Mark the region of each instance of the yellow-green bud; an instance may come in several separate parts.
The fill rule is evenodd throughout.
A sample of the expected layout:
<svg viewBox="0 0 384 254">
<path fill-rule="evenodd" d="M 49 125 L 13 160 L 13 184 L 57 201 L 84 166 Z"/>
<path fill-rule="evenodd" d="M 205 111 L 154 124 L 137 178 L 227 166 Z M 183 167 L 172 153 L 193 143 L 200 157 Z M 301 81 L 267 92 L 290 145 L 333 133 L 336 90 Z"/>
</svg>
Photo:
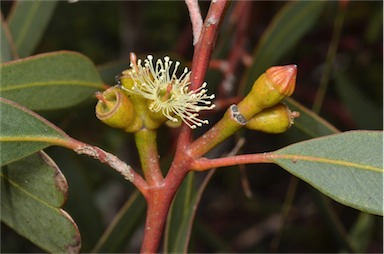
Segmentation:
<svg viewBox="0 0 384 254">
<path fill-rule="evenodd" d="M 297 65 L 288 65 L 284 66 L 279 66 L 271 67 L 256 80 L 250 92 L 238 105 L 239 110 L 246 120 L 248 120 L 256 114 L 260 112 L 264 109 L 274 106 L 286 97 L 291 95 L 295 88 L 297 69 Z"/>
<path fill-rule="evenodd" d="M 125 93 L 130 99 L 134 105 L 137 114 L 142 120 L 145 128 L 152 129 L 156 129 L 160 127 L 167 119 L 161 112 L 154 112 L 150 110 L 150 106 L 152 102 L 148 100 L 140 94 L 139 94 L 135 88 L 135 81 L 132 77 L 132 69 L 128 69 L 123 71 L 120 77 L 120 84 L 122 87 L 122 89 Z M 139 82 L 141 81 L 136 81 Z"/>
<path fill-rule="evenodd" d="M 128 132 L 133 132 L 138 130 L 141 128 L 142 124 L 141 120 L 137 116 L 134 107 L 132 103 L 122 90 L 119 87 L 115 86 L 108 89 L 102 93 L 97 91 L 96 96 L 99 100 L 96 106 L 96 117 L 106 124 L 112 127 L 117 128 L 123 129 Z"/>
<path fill-rule="evenodd" d="M 299 116 L 299 112 L 291 112 L 287 106 L 282 103 L 280 103 L 272 107 L 265 109 L 251 118 L 247 123 L 246 126 L 249 129 L 263 132 L 268 133 L 272 133 L 276 134 L 278 133 L 282 133 L 286 131 L 290 128 L 293 123 L 295 118 Z"/>
<path fill-rule="evenodd" d="M 120 77 L 120 82 L 123 87 L 127 89 L 124 89 L 129 91 L 132 90 L 132 89 L 134 85 L 134 81 L 131 76 L 131 69 L 128 69 L 123 71 L 121 76 Z"/>
</svg>

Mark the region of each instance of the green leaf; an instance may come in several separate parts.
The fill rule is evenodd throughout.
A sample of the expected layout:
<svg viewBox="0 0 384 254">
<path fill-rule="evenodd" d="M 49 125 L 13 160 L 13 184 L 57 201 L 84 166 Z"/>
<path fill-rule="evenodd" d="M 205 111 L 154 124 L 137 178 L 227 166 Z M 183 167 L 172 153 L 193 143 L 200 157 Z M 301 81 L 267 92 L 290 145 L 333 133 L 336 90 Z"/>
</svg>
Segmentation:
<svg viewBox="0 0 384 254">
<path fill-rule="evenodd" d="M 315 24 L 327 1 L 296 1 L 287 3 L 283 9 L 274 17 L 267 29 L 263 34 L 257 46 L 254 51 L 253 56 L 254 61 L 252 67 L 250 68 L 244 92 L 245 94 L 249 92 L 255 80 L 270 67 L 276 64 L 284 55 L 290 51 L 310 28 Z"/>
<path fill-rule="evenodd" d="M 164 253 L 185 253 L 189 238 L 188 234 L 190 234 L 190 229 L 188 230 L 190 220 L 194 214 L 193 211 L 193 205 L 195 202 L 197 190 L 195 183 L 194 174 L 189 174 L 187 175 L 179 189 L 172 203 L 168 216 L 166 228 L 166 236 L 164 242 Z"/>
<path fill-rule="evenodd" d="M 0 47 L 1 45 L 0 52 L 0 59 L 1 63 L 8 61 L 13 60 L 15 56 L 15 54 L 14 50 L 12 46 L 12 39 L 7 25 L 4 21 L 2 16 L 0 13 L 0 15 L 1 21 L 0 19 L 1 24 L 0 29 L 1 29 L 0 34 L 0 38 L 1 42 Z"/>
<path fill-rule="evenodd" d="M 294 144 L 281 149 L 272 153 L 276 156 L 272 160 L 279 165 L 294 175 L 300 178 L 335 200 L 345 205 L 367 212 L 380 215 L 383 215 L 383 160 L 382 156 L 383 150 L 383 133 L 372 131 L 351 131 L 314 139 Z"/>
<path fill-rule="evenodd" d="M 369 249 L 369 245 L 371 241 L 375 228 L 376 225 L 377 227 L 377 221 L 375 221 L 376 217 L 370 214 L 364 213 L 360 213 L 359 216 L 350 231 L 349 237 L 352 245 L 353 245 L 356 250 L 356 252 L 363 253 L 368 253 Z"/>
<path fill-rule="evenodd" d="M 105 253 L 122 252 L 127 245 L 127 239 L 131 238 L 133 234 L 137 230 L 137 226 L 143 221 L 145 213 L 146 202 L 142 195 L 137 191 L 132 194 L 128 200 L 116 215 L 92 251 L 92 253 Z"/>
<path fill-rule="evenodd" d="M 28 239 L 41 248 L 49 252 L 56 253 L 76 253 L 80 251 L 81 239 L 77 226 L 69 215 L 60 208 L 63 204 L 66 198 L 68 186 L 65 178 L 52 160 L 45 153 L 40 152 L 1 168 L 0 174 L 1 182 L 1 220 L 18 233 Z"/>
<path fill-rule="evenodd" d="M 64 132 L 40 116 L 29 110 L 13 102 L 0 97 L 0 148 L 1 152 L 0 161 L 0 165 L 2 166 L 32 154 L 53 144 L 59 144 L 68 141 L 70 138 Z"/>
<path fill-rule="evenodd" d="M 348 111 L 357 124 L 358 128 L 363 129 L 381 129 L 383 121 L 383 114 L 379 107 L 373 103 L 372 99 L 368 97 L 364 90 L 360 89 L 352 78 L 348 77 L 345 73 L 340 72 L 337 73 L 335 81 L 336 89 Z"/>
<path fill-rule="evenodd" d="M 195 173 L 192 172 L 187 175 L 179 189 L 172 203 L 167 219 L 164 241 L 164 253 L 187 253 L 189 242 L 196 211 L 202 195 L 215 170 L 212 169 L 205 178 L 203 182 L 197 188 L 195 177 Z"/>
<path fill-rule="evenodd" d="M 119 75 L 125 70 L 129 68 L 129 61 L 125 60 L 121 60 L 107 63 L 102 65 L 97 66 L 97 68 L 102 79 L 102 80 L 106 82 L 106 84 L 112 85 L 116 84 L 116 80 L 115 77 Z"/>
<path fill-rule="evenodd" d="M 30 56 L 37 46 L 50 20 L 58 1 L 52 0 L 48 1 L 16 1 L 8 19 L 9 28 L 19 56 L 24 57 Z"/>
<path fill-rule="evenodd" d="M 333 134 L 340 132 L 336 128 L 319 116 L 296 101 L 291 98 L 286 98 L 284 102 L 286 103 L 291 111 L 296 111 L 300 113 L 300 117 L 296 118 L 293 126 L 299 130 L 307 136 L 312 138 L 322 136 Z"/>
<path fill-rule="evenodd" d="M 78 104 L 92 97 L 95 91 L 104 89 L 103 83 L 93 63 L 87 58 L 79 53 L 64 51 L 42 54 L 20 60 L 10 62 L 2 65 L 0 69 L 2 76 L 2 80 L 0 90 L 2 98 L 3 97 L 16 102 L 32 110 L 52 110 L 70 107 Z"/>
<path fill-rule="evenodd" d="M 67 180 L 70 187 L 68 191 L 68 199 L 63 208 L 67 211 L 76 222 L 81 231 L 81 236 L 82 240 L 81 249 L 82 253 L 90 253 L 95 244 L 99 239 L 105 227 L 105 222 L 102 217 L 99 208 L 96 204 L 96 199 L 94 195 L 95 187 L 93 179 L 99 173 L 95 173 L 90 174 L 89 167 L 96 171 L 99 169 L 94 167 L 101 164 L 95 161 L 91 161 L 91 164 L 87 164 L 88 160 L 79 160 L 79 156 L 68 149 L 63 149 L 60 147 L 52 147 L 48 149 L 49 155 L 61 169 Z M 100 190 L 99 185 L 96 189 Z"/>
</svg>

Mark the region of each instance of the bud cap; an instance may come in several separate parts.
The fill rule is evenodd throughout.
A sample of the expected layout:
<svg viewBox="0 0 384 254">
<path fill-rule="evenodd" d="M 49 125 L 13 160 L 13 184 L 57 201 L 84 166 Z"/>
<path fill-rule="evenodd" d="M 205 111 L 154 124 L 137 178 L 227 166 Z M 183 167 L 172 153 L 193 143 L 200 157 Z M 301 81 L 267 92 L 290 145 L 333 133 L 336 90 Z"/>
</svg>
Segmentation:
<svg viewBox="0 0 384 254">
<path fill-rule="evenodd" d="M 270 68 L 266 71 L 266 75 L 268 79 L 272 82 L 275 88 L 284 96 L 291 96 L 295 88 L 297 72 L 297 66 L 294 64 L 291 65 L 279 66 L 275 66 Z"/>
</svg>

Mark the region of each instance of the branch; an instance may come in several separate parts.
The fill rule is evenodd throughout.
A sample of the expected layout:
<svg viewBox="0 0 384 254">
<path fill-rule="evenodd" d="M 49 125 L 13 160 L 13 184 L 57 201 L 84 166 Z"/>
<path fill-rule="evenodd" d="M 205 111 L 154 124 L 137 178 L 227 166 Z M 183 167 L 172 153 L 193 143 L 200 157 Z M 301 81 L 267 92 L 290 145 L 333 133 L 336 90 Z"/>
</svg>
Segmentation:
<svg viewBox="0 0 384 254">
<path fill-rule="evenodd" d="M 157 135 L 156 131 L 143 128 L 134 134 L 136 145 L 139 155 L 143 172 L 144 172 L 144 176 L 149 186 L 154 186 L 163 184 L 164 179 L 161 172 L 159 162 L 159 158 L 156 137 L 157 139 Z"/>
<path fill-rule="evenodd" d="M 188 8 L 191 21 L 192 25 L 193 35 L 193 45 L 197 45 L 196 44 L 198 41 L 201 34 L 202 27 L 203 25 L 203 21 L 201 16 L 200 9 L 198 4 L 198 0 L 185 0 L 186 4 Z"/>
<path fill-rule="evenodd" d="M 199 88 L 203 82 L 210 60 L 213 49 L 216 39 L 221 18 L 224 12 L 227 0 L 216 0 L 211 2 L 211 5 L 206 18 L 199 40 L 195 46 L 195 49 L 192 63 L 191 74 L 191 82 L 190 89 L 195 90 Z M 175 158 L 180 154 L 181 157 L 183 157 L 188 146 L 190 142 L 191 131 L 184 123 L 181 128 L 180 134 L 178 139 L 177 146 Z"/>
<path fill-rule="evenodd" d="M 75 139 L 71 139 L 68 143 L 62 145 L 73 150 L 77 153 L 87 155 L 94 158 L 107 165 L 118 172 L 127 180 L 133 183 L 140 191 L 146 197 L 147 189 L 147 184 L 142 177 L 138 174 L 128 165 L 115 156 L 101 149 L 101 148 L 84 143 Z"/>
<path fill-rule="evenodd" d="M 204 23 L 199 40 L 196 44 L 192 63 L 191 86 L 191 90 L 195 90 L 203 83 L 204 79 L 210 60 L 211 56 L 216 40 L 218 32 L 218 28 L 228 0 L 217 0 L 211 2 L 211 5 Z"/>
<path fill-rule="evenodd" d="M 204 171 L 213 168 L 230 166 L 242 164 L 267 163 L 274 163 L 271 159 L 277 156 L 271 153 L 261 153 L 259 154 L 250 154 L 244 155 L 232 156 L 221 158 L 213 159 L 203 158 L 203 157 L 194 161 L 191 168 L 192 171 Z"/>
</svg>

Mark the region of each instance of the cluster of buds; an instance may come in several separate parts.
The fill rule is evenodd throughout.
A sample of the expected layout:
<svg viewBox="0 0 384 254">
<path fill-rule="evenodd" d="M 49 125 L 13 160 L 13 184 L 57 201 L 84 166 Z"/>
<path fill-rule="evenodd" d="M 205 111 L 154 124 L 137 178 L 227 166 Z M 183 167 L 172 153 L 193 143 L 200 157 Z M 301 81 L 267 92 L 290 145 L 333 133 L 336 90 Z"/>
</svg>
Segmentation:
<svg viewBox="0 0 384 254">
<path fill-rule="evenodd" d="M 285 66 L 275 66 L 270 68 L 256 80 L 250 92 L 238 105 L 239 110 L 244 118 L 247 120 L 246 127 L 250 129 L 270 133 L 281 133 L 286 131 L 293 123 L 295 118 L 299 116 L 299 112 L 291 112 L 286 105 L 280 102 L 285 98 L 291 96 L 295 88 L 297 72 L 297 65 L 287 65 Z"/>
<path fill-rule="evenodd" d="M 96 96 L 99 100 L 96 106 L 96 115 L 100 120 L 114 128 L 120 128 L 127 132 L 135 132 L 143 128 L 156 129 L 165 123 L 171 126 L 178 126 L 183 122 L 191 128 L 194 129 L 208 123 L 208 120 L 198 118 L 201 110 L 210 110 L 215 106 L 211 101 L 216 96 L 208 95 L 205 82 L 196 90 L 189 90 L 191 72 L 186 67 L 178 77 L 177 72 L 180 64 L 177 60 L 174 65 L 170 58 L 159 59 L 155 62 L 150 54 L 143 62 L 132 53 L 131 58 L 130 69 L 123 71 L 116 86 L 110 88 L 102 93 L 98 92 Z M 231 118 L 236 120 L 239 125 L 244 126 L 250 129 L 272 133 L 278 133 L 286 131 L 292 124 L 294 118 L 298 116 L 298 112 L 292 112 L 280 101 L 293 93 L 295 86 L 297 69 L 296 65 L 271 67 L 256 80 L 249 94 L 237 105 L 230 106 Z"/>
</svg>

